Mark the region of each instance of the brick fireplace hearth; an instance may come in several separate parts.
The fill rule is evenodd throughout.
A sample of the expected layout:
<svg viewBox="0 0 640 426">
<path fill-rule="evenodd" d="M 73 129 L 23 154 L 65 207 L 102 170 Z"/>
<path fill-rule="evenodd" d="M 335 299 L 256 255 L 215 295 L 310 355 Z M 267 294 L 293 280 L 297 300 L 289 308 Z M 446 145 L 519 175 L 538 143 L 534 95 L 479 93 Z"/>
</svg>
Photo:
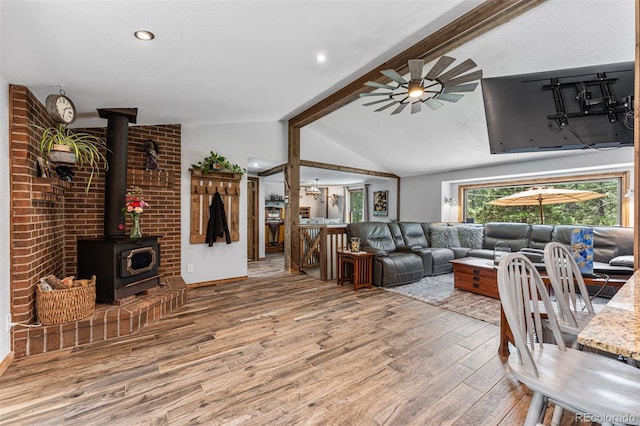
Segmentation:
<svg viewBox="0 0 640 426">
<path fill-rule="evenodd" d="M 104 172 L 94 176 L 89 193 L 84 193 L 89 174 L 86 170 L 78 169 L 72 182 L 63 182 L 55 177 L 41 177 L 38 173 L 39 140 L 37 131 L 30 124 L 46 127 L 55 125 L 46 114 L 44 107 L 25 86 L 11 86 L 9 116 L 11 168 L 11 313 L 13 322 L 29 325 L 36 324 L 35 286 L 41 277 L 53 274 L 60 277 L 77 275 L 77 240 L 96 238 L 103 236 L 105 177 Z M 164 284 L 156 293 L 143 296 L 121 306 L 98 305 L 94 315 L 75 323 L 43 327 L 14 327 L 12 343 L 15 358 L 27 356 L 100 340 L 108 339 L 136 331 L 186 303 L 186 287 L 180 276 L 180 199 L 181 125 L 160 125 L 156 126 L 129 126 L 127 188 L 137 186 L 142 189 L 145 199 L 150 205 L 141 218 L 143 234 L 160 236 L 158 240 L 162 253 L 161 263 L 158 270 Z M 158 161 L 161 171 L 145 171 L 146 157 L 143 144 L 150 139 L 156 141 L 160 148 Z M 106 137 L 106 127 L 79 130 Z M 126 230 L 132 225 L 127 217 Z"/>
</svg>

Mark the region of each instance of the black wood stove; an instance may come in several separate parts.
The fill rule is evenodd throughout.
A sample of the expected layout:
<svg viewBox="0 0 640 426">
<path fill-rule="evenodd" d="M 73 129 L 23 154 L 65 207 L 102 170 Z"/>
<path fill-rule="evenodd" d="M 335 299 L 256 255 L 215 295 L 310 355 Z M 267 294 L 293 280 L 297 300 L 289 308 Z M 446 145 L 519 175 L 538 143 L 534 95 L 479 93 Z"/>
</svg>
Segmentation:
<svg viewBox="0 0 640 426">
<path fill-rule="evenodd" d="M 107 136 L 107 158 L 109 166 L 105 179 L 104 237 L 95 239 L 85 239 L 77 241 L 78 276 L 85 277 L 96 275 L 96 297 L 98 301 L 111 303 L 159 285 L 158 269 L 160 262 L 160 247 L 158 243 L 159 236 L 150 236 L 134 239 L 125 236 L 124 216 L 122 212 L 125 205 L 128 145 L 128 122 L 136 123 L 137 108 L 117 108 L 113 109 L 97 109 L 100 117 L 108 119 Z"/>
</svg>

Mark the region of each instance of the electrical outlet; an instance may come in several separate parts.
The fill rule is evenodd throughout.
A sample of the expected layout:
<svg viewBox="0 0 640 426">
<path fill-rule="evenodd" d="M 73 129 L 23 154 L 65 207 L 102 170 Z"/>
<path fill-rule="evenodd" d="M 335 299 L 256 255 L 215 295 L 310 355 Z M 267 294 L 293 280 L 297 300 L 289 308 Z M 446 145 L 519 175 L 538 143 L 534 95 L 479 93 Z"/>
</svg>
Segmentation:
<svg viewBox="0 0 640 426">
<path fill-rule="evenodd" d="M 12 325 L 11 314 L 8 314 L 6 320 L 6 332 L 10 332 Z"/>
<path fill-rule="evenodd" d="M 194 265 L 192 264 L 187 264 L 187 272 L 189 273 L 193 273 L 194 271 Z"/>
</svg>

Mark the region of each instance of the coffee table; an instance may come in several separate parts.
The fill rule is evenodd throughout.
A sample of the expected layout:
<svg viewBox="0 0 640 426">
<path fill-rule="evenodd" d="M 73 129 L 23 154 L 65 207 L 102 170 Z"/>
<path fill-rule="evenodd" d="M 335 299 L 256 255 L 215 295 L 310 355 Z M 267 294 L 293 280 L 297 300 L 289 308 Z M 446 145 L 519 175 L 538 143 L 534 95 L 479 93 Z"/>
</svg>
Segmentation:
<svg viewBox="0 0 640 426">
<path fill-rule="evenodd" d="M 499 299 L 499 294 L 497 284 L 497 269 L 494 264 L 493 259 L 489 259 L 472 257 L 466 257 L 450 261 L 453 266 L 454 280 L 454 288 L 468 291 L 497 299 Z"/>
</svg>

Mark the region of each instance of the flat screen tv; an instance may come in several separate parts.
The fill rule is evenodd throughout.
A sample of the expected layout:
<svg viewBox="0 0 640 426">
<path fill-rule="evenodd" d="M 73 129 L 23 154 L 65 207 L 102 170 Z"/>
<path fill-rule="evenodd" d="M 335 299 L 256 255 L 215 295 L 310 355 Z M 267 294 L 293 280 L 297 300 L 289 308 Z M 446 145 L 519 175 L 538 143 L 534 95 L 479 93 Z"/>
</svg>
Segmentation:
<svg viewBox="0 0 640 426">
<path fill-rule="evenodd" d="M 490 148 L 490 153 L 503 153 L 633 146 L 633 127 L 634 62 L 621 63 L 511 76 L 482 79 L 482 86 Z"/>
</svg>

